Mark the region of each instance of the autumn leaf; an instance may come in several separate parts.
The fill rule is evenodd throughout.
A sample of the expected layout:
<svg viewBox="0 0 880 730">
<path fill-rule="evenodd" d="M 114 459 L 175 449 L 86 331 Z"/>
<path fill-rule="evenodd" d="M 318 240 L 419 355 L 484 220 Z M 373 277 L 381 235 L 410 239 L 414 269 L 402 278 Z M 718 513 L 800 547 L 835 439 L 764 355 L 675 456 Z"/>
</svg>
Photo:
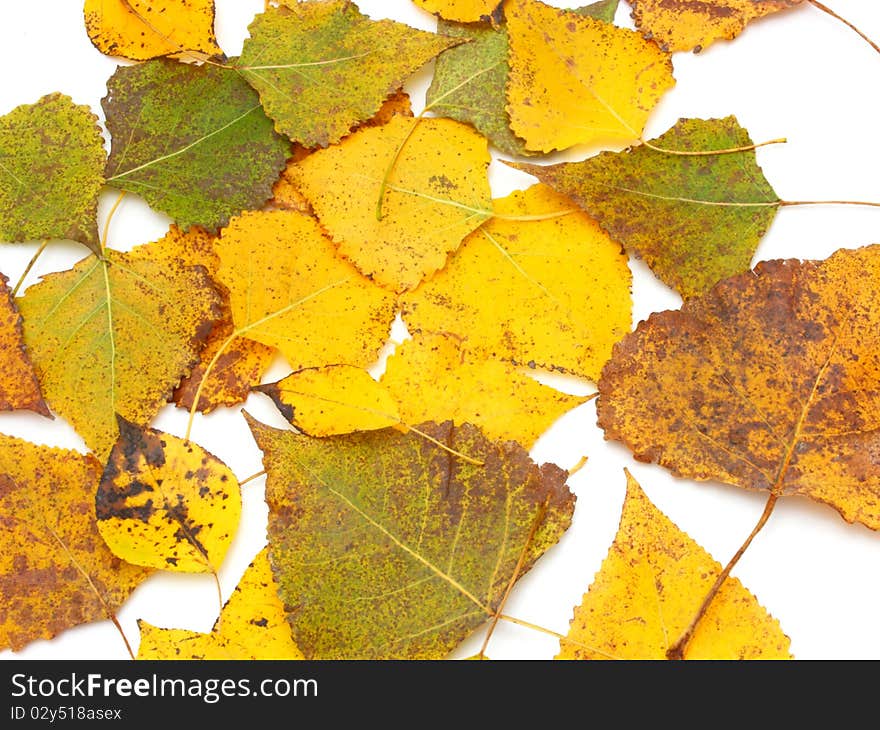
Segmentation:
<svg viewBox="0 0 880 730">
<path fill-rule="evenodd" d="M 107 184 L 142 196 L 149 204 L 174 219 L 184 229 L 197 225 L 214 231 L 243 209 L 258 208 L 271 197 L 271 190 L 290 153 L 289 142 L 273 131 L 272 123 L 262 111 L 258 96 L 236 71 L 213 65 L 198 66 L 161 59 L 119 68 L 108 81 L 108 96 L 101 100 L 113 142 L 107 168 Z"/>
<path fill-rule="evenodd" d="M 570 523 L 575 499 L 565 485 L 567 474 L 551 463 L 538 468 L 517 443 L 492 443 L 471 425 L 419 424 L 418 429 L 453 450 L 484 462 L 476 466 L 417 434 L 388 429 L 320 439 L 271 428 L 248 419 L 268 471 L 266 498 L 269 505 L 269 557 L 296 642 L 308 659 L 354 658 L 441 658 L 494 613 L 525 548 L 524 572 L 559 539 Z M 540 515 L 544 517 L 535 531 L 531 529 Z"/>
<path fill-rule="evenodd" d="M 69 450 L 36 445 L 11 436 L 0 435 L 0 517 L 4 528 L 0 535 L 0 646 L 18 651 L 33 640 L 53 638 L 66 629 L 85 623 L 108 619 L 125 601 L 134 589 L 151 571 L 125 563 L 110 552 L 98 533 L 94 510 L 94 497 L 100 475 L 101 466 L 94 457 Z"/>
<path fill-rule="evenodd" d="M 295 210 L 310 215 L 314 215 L 311 205 L 296 185 L 298 164 L 319 148 L 306 148 L 299 144 L 294 144 L 291 156 L 288 160 L 287 166 L 273 188 L 273 198 L 270 202 L 271 206 L 288 210 Z M 395 94 L 387 98 L 375 115 L 365 122 L 355 127 L 353 132 L 364 127 L 379 126 L 387 123 L 396 116 L 413 117 L 411 102 L 408 94 L 402 90 L 398 90 Z"/>
<path fill-rule="evenodd" d="M 233 406 L 245 401 L 253 385 L 258 384 L 275 357 L 275 349 L 242 337 L 229 339 L 234 330 L 228 290 L 216 281 L 220 261 L 215 249 L 216 237 L 195 226 L 184 232 L 172 224 L 165 237 L 149 245 L 153 260 L 188 266 L 203 266 L 220 298 L 220 312 L 199 353 L 200 360 L 189 375 L 182 378 L 172 394 L 172 400 L 178 407 L 190 409 L 198 393 L 198 411 L 206 413 L 223 406 Z M 202 380 L 208 365 L 223 347 L 204 384 Z"/>
<path fill-rule="evenodd" d="M 597 379 L 614 343 L 630 329 L 631 316 L 630 273 L 625 255 L 588 216 L 577 209 L 568 199 L 540 184 L 493 202 L 496 216 L 470 236 L 442 270 L 416 290 L 401 297 L 402 316 L 411 333 L 448 333 L 461 339 L 464 348 L 497 359 Z"/>
<path fill-rule="evenodd" d="M 117 414 L 134 423 L 145 425 L 155 416 L 181 378 L 194 366 L 203 342 L 219 313 L 219 298 L 203 268 L 169 259 L 161 246 L 155 253 L 150 243 L 124 253 L 106 249 L 102 258 L 92 255 L 78 262 L 71 270 L 45 275 L 40 282 L 29 287 L 18 301 L 23 320 L 23 334 L 45 397 L 52 410 L 67 419 L 102 461 L 117 440 Z"/>
<path fill-rule="evenodd" d="M 722 568 L 707 552 L 653 505 L 634 478 L 627 471 L 627 492 L 618 532 L 607 557 L 580 605 L 576 608 L 567 637 L 561 640 L 559 659 L 609 659 L 652 660 L 665 659 L 669 643 L 681 634 L 696 613 L 703 598 Z M 700 623 L 683 657 L 692 660 L 789 659 L 789 640 L 779 625 L 736 578 L 728 578 Z"/>
<path fill-rule="evenodd" d="M 107 157 L 97 118 L 88 107 L 74 104 L 70 97 L 53 92 L 33 104 L 19 106 L 0 119 L 0 239 L 12 242 L 45 239 L 71 239 L 95 248 L 97 244 L 96 216 L 98 195 L 104 182 L 103 171 Z"/>
<path fill-rule="evenodd" d="M 507 90 L 511 130 L 526 142 L 526 148 L 540 152 L 566 149 L 577 144 L 628 143 L 640 138 L 649 115 L 659 100 L 674 84 L 671 59 L 652 42 L 644 39 L 637 32 L 569 11 L 555 8 L 535 0 L 506 0 L 504 8 L 510 39 L 510 71 Z"/>
<path fill-rule="evenodd" d="M 846 519 L 880 530 L 880 471 L 877 456 L 880 421 L 880 342 L 880 290 L 880 245 L 839 251 L 824 261 L 775 260 L 759 263 L 752 271 L 723 280 L 705 295 L 687 300 L 680 311 L 656 312 L 618 343 L 599 383 L 598 422 L 608 438 L 624 442 L 639 460 L 657 462 L 679 476 L 700 480 L 710 479 L 769 493 L 771 504 L 778 496 L 801 495 L 832 506 Z"/>
<path fill-rule="evenodd" d="M 142 620 L 138 621 L 141 636 L 137 659 L 142 660 L 279 660 L 303 659 L 302 654 L 293 641 L 268 560 L 265 547 L 250 564 L 223 609 L 211 632 L 206 634 L 180 629 L 167 629 L 156 627 Z"/>
<path fill-rule="evenodd" d="M 647 36 L 658 42 L 663 49 L 671 52 L 693 50 L 698 53 L 715 41 L 721 39 L 731 40 L 737 36 L 750 21 L 799 5 L 803 0 L 703 0 L 697 3 L 668 2 L 664 0 L 630 0 L 633 20 L 638 28 Z"/>
<path fill-rule="evenodd" d="M 8 287 L 8 280 L 5 275 L 0 274 L 0 411 L 7 411 L 25 409 L 47 416 L 51 415 L 44 401 L 22 337 L 21 318 Z"/>
<path fill-rule="evenodd" d="M 748 270 L 758 245 L 775 217 L 780 201 L 757 164 L 754 150 L 732 151 L 753 145 L 751 139 L 733 116 L 714 120 L 683 119 L 662 136 L 646 144 L 617 153 L 605 152 L 583 161 L 545 166 L 509 163 L 513 167 L 529 173 L 575 201 L 600 223 L 609 235 L 644 260 L 659 278 L 688 298 L 707 291 L 717 280 Z M 728 150 L 722 154 L 698 154 L 714 150 Z"/>
<path fill-rule="evenodd" d="M 527 149 L 523 141 L 512 133 L 506 108 L 507 102 L 506 90 L 509 72 L 508 56 L 509 48 L 508 30 L 505 23 L 481 24 L 463 24 L 439 20 L 438 32 L 449 37 L 464 38 L 470 41 L 444 51 L 437 59 L 431 84 L 427 92 L 426 104 L 435 114 L 471 124 L 504 154 L 525 156 L 538 154 Z M 602 0 L 586 7 L 572 10 L 611 23 L 614 19 L 619 0 Z"/>
<path fill-rule="evenodd" d="M 275 129 L 307 147 L 324 147 L 337 142 L 357 124 L 374 116 L 386 98 L 402 87 L 407 78 L 441 51 L 461 41 L 421 31 L 391 20 L 375 21 L 360 13 L 354 2 L 339 0 L 321 0 L 305 3 L 281 0 L 280 5 L 256 16 L 249 28 L 250 36 L 245 42 L 236 68 L 258 92 L 266 113 L 275 120 Z"/>
<path fill-rule="evenodd" d="M 179 572 L 216 573 L 237 530 L 241 511 L 241 502 L 238 482 L 231 470 L 216 457 L 194 443 L 154 429 L 143 429 L 119 417 L 119 438 L 112 450 L 103 471 L 95 500 L 99 532 L 113 553 L 132 564 Z"/>
<path fill-rule="evenodd" d="M 289 175 L 312 206 L 322 224 L 337 243 L 341 254 L 377 283 L 397 291 L 413 288 L 424 278 L 444 266 L 448 253 L 456 249 L 463 239 L 491 215 L 491 195 L 487 172 L 490 160 L 486 140 L 467 126 L 449 119 L 409 119 L 395 116 L 384 125 L 360 130 L 337 145 L 316 152 L 300 162 Z M 376 214 L 381 200 L 381 217 Z M 393 163 L 392 173 L 385 178 Z"/>
<path fill-rule="evenodd" d="M 88 35 L 94 46 L 104 54 L 140 61 L 163 56 L 187 56 L 186 51 L 193 51 L 210 56 L 222 54 L 214 35 L 214 0 L 85 0 L 84 17 Z"/>
<path fill-rule="evenodd" d="M 397 406 L 390 393 L 363 369 L 345 365 L 321 367 L 296 371 L 277 382 L 258 386 L 255 390 L 267 394 L 276 404 L 284 417 L 304 433 L 314 436 L 325 436 L 385 428 L 399 424 L 400 420 Z"/>
<path fill-rule="evenodd" d="M 495 21 L 500 13 L 501 0 L 413 0 L 414 4 L 431 13 L 438 15 L 442 20 L 455 21 L 462 23 L 489 22 Z"/>
<path fill-rule="evenodd" d="M 374 284 L 337 256 L 332 243 L 324 235 L 314 219 L 293 211 L 247 212 L 236 218 L 222 231 L 217 249 L 221 261 L 218 280 L 228 288 L 236 333 L 281 351 L 294 370 L 331 364 L 370 365 L 387 339 L 395 313 L 395 300 L 392 294 Z"/>
<path fill-rule="evenodd" d="M 478 357 L 466 351 L 455 338 L 442 335 L 423 335 L 403 342 L 388 359 L 381 383 L 399 405 L 401 419 L 406 423 L 452 420 L 455 425 L 470 423 L 480 428 L 487 438 L 500 441 L 513 440 L 528 448 L 564 413 L 586 401 L 585 397 L 566 394 L 544 385 L 523 373 L 509 362 Z"/>
</svg>

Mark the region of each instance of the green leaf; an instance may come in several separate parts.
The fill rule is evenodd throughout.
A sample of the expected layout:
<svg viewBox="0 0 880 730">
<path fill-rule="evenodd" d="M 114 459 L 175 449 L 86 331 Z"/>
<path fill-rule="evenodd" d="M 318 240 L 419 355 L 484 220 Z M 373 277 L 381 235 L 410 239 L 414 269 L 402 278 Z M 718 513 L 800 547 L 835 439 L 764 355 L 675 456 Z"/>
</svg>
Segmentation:
<svg viewBox="0 0 880 730">
<path fill-rule="evenodd" d="M 494 25 L 477 23 L 465 24 L 439 20 L 438 31 L 442 34 L 471 41 L 445 51 L 438 57 L 432 82 L 427 93 L 426 102 L 436 114 L 471 124 L 501 152 L 509 155 L 530 156 L 538 153 L 525 149 L 524 142 L 510 130 L 506 104 L 506 86 L 509 73 L 508 56 L 508 32 L 505 24 Z M 573 11 L 612 23 L 619 0 L 605 0 Z"/>
<path fill-rule="evenodd" d="M 570 523 L 575 499 L 566 486 L 567 473 L 550 463 L 538 468 L 516 442 L 491 443 L 475 426 L 427 423 L 405 434 L 393 428 L 320 439 L 265 426 L 248 418 L 268 473 L 266 495 L 270 510 L 268 530 L 270 558 L 296 641 L 307 658 L 334 659 L 441 658 L 496 611 L 522 555 L 521 575 L 560 538 Z M 439 447 L 438 442 L 483 464 L 477 466 Z"/>
<path fill-rule="evenodd" d="M 773 221 L 780 201 L 758 166 L 754 150 L 702 155 L 684 155 L 661 151 L 684 152 L 738 149 L 752 145 L 751 138 L 732 115 L 723 119 L 683 119 L 663 135 L 647 144 L 616 153 L 606 152 L 581 162 L 544 166 L 510 163 L 514 167 L 529 173 L 569 197 L 594 217 L 602 227 L 630 252 L 644 259 L 659 278 L 688 298 L 704 292 L 722 278 L 748 270 L 759 242 Z"/>
<path fill-rule="evenodd" d="M 7 241 L 27 241 L 43 239 L 71 239 L 95 248 L 98 240 L 96 222 L 98 194 L 104 182 L 103 176 L 106 154 L 97 118 L 87 106 L 75 105 L 70 97 L 53 92 L 33 104 L 19 106 L 0 119 L 0 239 Z"/>
<path fill-rule="evenodd" d="M 357 124 L 371 118 L 389 95 L 401 88 L 408 77 L 440 52 L 462 41 L 418 30 L 391 20 L 374 21 L 361 14 L 353 2 L 338 0 L 304 3 L 287 2 L 258 15 L 249 27 L 250 38 L 246 40 L 238 64 L 240 72 L 258 91 L 265 110 L 274 119 L 277 130 L 307 147 L 326 146 L 337 142 Z"/>
<path fill-rule="evenodd" d="M 113 143 L 107 169 L 108 184 L 141 195 L 149 204 L 172 217 L 184 229 L 196 225 L 213 230 L 225 224 L 231 216 L 243 210 L 261 207 L 272 195 L 271 190 L 290 154 L 289 142 L 274 132 L 271 121 L 263 113 L 257 95 L 236 71 L 211 65 L 198 66 L 161 59 L 118 69 L 108 82 L 108 96 L 102 101 Z"/>
</svg>

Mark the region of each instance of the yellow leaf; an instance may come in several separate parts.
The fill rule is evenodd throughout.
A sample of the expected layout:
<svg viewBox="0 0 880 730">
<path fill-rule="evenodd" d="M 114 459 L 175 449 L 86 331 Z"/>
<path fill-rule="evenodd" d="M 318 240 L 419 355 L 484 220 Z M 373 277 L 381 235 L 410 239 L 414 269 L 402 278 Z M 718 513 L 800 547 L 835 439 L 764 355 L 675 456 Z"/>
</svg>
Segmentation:
<svg viewBox="0 0 880 730">
<path fill-rule="evenodd" d="M 472 353 L 462 351 L 460 343 L 454 338 L 442 335 L 424 335 L 404 342 L 388 360 L 381 382 L 399 404 L 401 420 L 410 425 L 430 420 L 440 422 L 451 419 L 456 425 L 471 423 L 479 427 L 489 439 L 500 441 L 513 440 L 528 448 L 560 415 L 588 399 L 563 393 L 540 383 L 521 372 L 510 363 L 494 359 L 475 358 Z"/>
<path fill-rule="evenodd" d="M 625 254 L 595 223 L 569 200 L 542 184 L 495 201 L 496 217 L 469 237 L 445 268 L 413 292 L 401 296 L 402 315 L 411 332 L 444 332 L 458 336 L 464 349 L 487 353 L 493 358 L 597 379 L 614 343 L 631 329 L 631 276 Z"/>
<path fill-rule="evenodd" d="M 217 277 L 229 290 L 233 317 L 238 334 L 279 349 L 295 370 L 332 364 L 370 365 L 386 341 L 395 311 L 395 297 L 366 279 L 352 266 L 337 256 L 333 244 L 323 235 L 315 220 L 294 211 L 247 212 L 232 220 L 222 232 L 217 248 L 221 263 Z"/>
<path fill-rule="evenodd" d="M 0 648 L 20 649 L 31 640 L 54 637 L 66 629 L 83 623 L 110 618 L 136 587 L 152 571 L 125 563 L 110 552 L 99 534 L 95 520 L 94 497 L 102 469 L 95 457 L 70 450 L 38 446 L 10 436 L 0 435 L 0 570 Z"/>
<path fill-rule="evenodd" d="M 278 382 L 261 386 L 257 389 L 269 395 L 275 402 L 287 420 L 303 432 L 313 436 L 325 436 L 385 428 L 399 423 L 400 419 L 396 405 L 391 395 L 364 370 L 356 367 L 341 365 L 297 371 Z"/>
<path fill-rule="evenodd" d="M 241 501 L 237 478 L 226 465 L 196 444 L 152 429 L 142 429 L 120 418 L 120 437 L 112 451 L 103 472 L 96 499 L 98 529 L 113 553 L 133 564 L 181 572 L 216 573 L 237 529 L 241 511 Z"/>
<path fill-rule="evenodd" d="M 283 606 L 277 594 L 277 586 L 264 548 L 251 563 L 224 607 L 210 634 L 205 634 L 186 630 L 158 628 L 142 620 L 138 622 L 141 638 L 137 658 L 141 660 L 280 660 L 303 659 L 302 655 L 292 638 L 291 631 L 286 619 Z"/>
<path fill-rule="evenodd" d="M 558 9 L 534 0 L 506 0 L 504 7 L 510 39 L 510 73 L 508 83 L 508 111 L 513 132 L 524 140 L 528 149 L 543 152 L 565 149 L 577 144 L 615 144 L 632 142 L 640 138 L 649 114 L 662 96 L 674 85 L 671 58 L 654 43 L 646 40 L 637 32 L 569 11 Z"/>
<path fill-rule="evenodd" d="M 121 56 L 137 62 L 160 56 L 181 55 L 188 51 L 197 51 L 211 56 L 222 52 L 214 35 L 214 0 L 86 0 L 84 9 L 87 32 L 96 49 L 110 56 Z"/>
<path fill-rule="evenodd" d="M 669 3 L 664 0 L 631 0 L 633 21 L 643 33 L 648 34 L 669 52 L 693 50 L 701 51 L 718 39 L 734 39 L 752 20 L 801 4 L 802 0 L 706 0 L 696 3 Z"/>
<path fill-rule="evenodd" d="M 333 146 L 317 151 L 298 164 L 294 182 L 311 204 L 319 219 L 339 247 L 340 253 L 376 282 L 399 292 L 411 288 L 443 266 L 449 252 L 454 251 L 465 237 L 490 216 L 491 198 L 487 170 L 490 160 L 487 141 L 468 126 L 448 119 L 409 119 L 395 115 L 384 125 L 362 129 Z M 392 162 L 393 168 L 383 193 L 383 181 Z M 382 196 L 381 221 L 376 211 Z"/>
<path fill-rule="evenodd" d="M 97 49 L 103 53 L 139 61 L 170 55 L 184 55 L 187 50 L 211 55 L 223 53 L 216 42 L 213 28 L 214 20 L 214 0 L 85 0 L 84 10 L 85 22 L 89 37 Z"/>
<path fill-rule="evenodd" d="M 40 389 L 22 338 L 21 318 L 9 290 L 7 277 L 0 273 L 0 411 L 23 409 L 27 409 L 49 417 L 50 413 L 42 397 Z"/>
<path fill-rule="evenodd" d="M 560 659 L 665 659 L 667 649 L 687 628 L 723 567 L 652 504 L 633 477 L 627 471 L 627 492 L 617 536 L 600 570 L 574 615 L 567 638 L 561 641 Z M 685 651 L 684 659 L 790 659 L 789 640 L 778 624 L 737 579 L 729 577 L 705 613 Z"/>
<path fill-rule="evenodd" d="M 487 22 L 495 20 L 501 0 L 414 0 L 415 4 L 427 11 L 435 14 L 446 20 L 450 20 L 465 23 L 469 23 L 482 21 Z"/>
</svg>

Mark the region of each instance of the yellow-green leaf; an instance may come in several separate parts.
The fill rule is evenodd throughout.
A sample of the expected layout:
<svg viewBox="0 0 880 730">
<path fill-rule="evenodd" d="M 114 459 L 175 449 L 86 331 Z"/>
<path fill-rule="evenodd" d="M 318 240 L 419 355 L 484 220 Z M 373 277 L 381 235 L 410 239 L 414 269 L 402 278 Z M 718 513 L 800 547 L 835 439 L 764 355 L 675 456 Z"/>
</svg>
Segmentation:
<svg viewBox="0 0 880 730">
<path fill-rule="evenodd" d="M 266 491 L 269 508 L 269 557 L 297 644 L 308 659 L 441 658 L 496 611 L 513 576 L 524 573 L 568 529 L 575 500 L 565 484 L 567 473 L 550 463 L 538 468 L 518 444 L 490 442 L 472 425 L 418 424 L 420 434 L 389 429 L 318 439 L 249 421 L 268 473 Z M 478 465 L 455 456 L 436 442 L 483 463 Z"/>
<path fill-rule="evenodd" d="M 219 314 L 219 298 L 203 268 L 170 259 L 161 249 L 155 254 L 148 243 L 127 253 L 107 250 L 103 258 L 91 255 L 67 271 L 49 274 L 27 289 L 18 302 L 23 319 L 23 332 L 46 400 L 53 411 L 67 419 L 101 460 L 106 457 L 117 438 L 117 414 L 135 423 L 146 426 L 167 400 L 172 390 L 197 360 L 204 340 Z"/>
</svg>

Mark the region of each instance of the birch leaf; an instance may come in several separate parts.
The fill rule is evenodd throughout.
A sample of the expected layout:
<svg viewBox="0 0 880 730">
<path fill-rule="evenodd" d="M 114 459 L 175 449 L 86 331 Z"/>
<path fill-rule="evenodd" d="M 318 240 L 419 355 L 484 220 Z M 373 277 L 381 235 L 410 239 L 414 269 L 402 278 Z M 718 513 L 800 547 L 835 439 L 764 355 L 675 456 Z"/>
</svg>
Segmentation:
<svg viewBox="0 0 880 730">
<path fill-rule="evenodd" d="M 0 411 L 27 409 L 46 416 L 51 416 L 44 400 L 26 348 L 23 341 L 21 321 L 21 317 L 11 295 L 6 276 L 0 273 Z"/>
<path fill-rule="evenodd" d="M 555 8 L 535 0 L 506 0 L 504 10 L 510 36 L 510 73 L 508 81 L 508 111 L 513 132 L 525 141 L 528 148 L 540 152 L 566 149 L 576 144 L 597 144 L 628 143 L 640 138 L 649 115 L 662 96 L 674 85 L 671 59 L 656 44 L 641 37 L 637 32 L 569 11 Z"/>
<path fill-rule="evenodd" d="M 576 608 L 567 637 L 561 640 L 559 659 L 605 659 L 664 660 L 668 647 L 688 626 L 722 569 L 721 565 L 653 505 L 632 476 L 627 471 L 627 492 L 618 532 L 607 557 L 580 605 Z M 779 625 L 736 578 L 729 576 L 701 619 L 683 657 L 693 660 L 790 659 L 788 638 Z"/>
<path fill-rule="evenodd" d="M 187 52 L 192 51 L 209 56 L 222 54 L 214 34 L 214 0 L 85 0 L 84 15 L 86 29 L 93 44 L 102 53 L 138 61 L 164 56 L 188 56 Z"/>
<path fill-rule="evenodd" d="M 614 343 L 631 328 L 631 276 L 625 255 L 592 220 L 562 196 L 541 184 L 494 202 L 496 216 L 469 237 L 445 268 L 414 291 L 401 296 L 402 316 L 411 333 L 447 333 L 458 337 L 464 350 L 472 350 L 487 357 L 597 379 Z"/>
<path fill-rule="evenodd" d="M 337 142 L 357 124 L 371 118 L 380 108 L 385 99 L 401 88 L 410 75 L 443 50 L 461 41 L 421 31 L 391 20 L 375 21 L 360 13 L 355 3 L 345 0 L 321 0 L 305 3 L 283 0 L 278 7 L 269 8 L 254 19 L 237 65 L 239 71 L 258 92 L 266 113 L 275 120 L 275 129 L 307 147 L 324 147 Z"/>
<path fill-rule="evenodd" d="M 156 627 L 142 620 L 138 621 L 141 637 L 137 658 L 141 660 L 279 660 L 302 659 L 302 655 L 293 641 L 267 557 L 265 547 L 249 565 L 235 590 L 223 607 L 220 616 L 209 634 L 179 629 L 168 629 Z"/>
<path fill-rule="evenodd" d="M 80 242 L 92 248 L 97 247 L 96 219 L 98 195 L 104 183 L 103 169 L 106 161 L 106 153 L 97 118 L 88 107 L 74 104 L 70 97 L 54 92 L 43 97 L 34 104 L 19 106 L 0 119 L 0 239 L 12 242 L 46 239 L 67 239 Z"/>
<path fill-rule="evenodd" d="M 297 165 L 294 182 L 313 207 L 319 219 L 339 247 L 339 251 L 365 275 L 396 292 L 414 288 L 420 281 L 444 266 L 448 253 L 456 249 L 463 239 L 491 215 L 491 195 L 487 172 L 490 160 L 486 140 L 467 126 L 448 119 L 409 119 L 397 116 L 384 125 L 362 129 L 333 147 L 315 152 Z M 393 161 L 394 165 L 383 194 L 383 182 Z M 382 214 L 380 220 L 377 213 L 380 197 Z"/>
<path fill-rule="evenodd" d="M 550 463 L 538 468 L 518 444 L 491 442 L 471 425 L 419 424 L 419 430 L 448 447 L 484 463 L 479 466 L 456 457 L 419 434 L 388 429 L 320 439 L 268 427 L 248 419 L 268 471 L 266 493 L 269 506 L 269 557 L 296 642 L 307 659 L 442 658 L 495 611 L 523 553 L 522 574 L 559 539 L 569 525 L 575 501 L 565 484 L 567 473 Z"/>
<path fill-rule="evenodd" d="M 705 292 L 720 279 L 748 270 L 757 247 L 776 215 L 780 201 L 757 164 L 754 150 L 712 155 L 679 155 L 662 151 L 704 152 L 735 149 L 752 145 L 749 135 L 732 116 L 714 120 L 682 119 L 665 134 L 647 144 L 619 152 L 604 152 L 585 161 L 544 166 L 509 163 L 514 167 L 529 173 L 575 201 L 597 220 L 604 229 L 631 252 L 643 259 L 659 278 L 687 298 Z"/>
<path fill-rule="evenodd" d="M 114 556 L 103 542 L 96 525 L 94 500 L 101 469 L 95 457 L 70 450 L 39 446 L 11 436 L 0 435 L 0 533 L 0 647 L 18 650 L 33 640 L 53 638 L 66 629 L 85 623 L 108 619 L 152 571 L 131 565 Z"/>
<path fill-rule="evenodd" d="M 118 68 L 108 82 L 108 95 L 102 102 L 113 144 L 106 171 L 108 185 L 140 195 L 154 208 L 172 217 L 183 230 L 195 225 L 214 231 L 243 209 L 258 208 L 271 197 L 271 190 L 290 153 L 289 141 L 274 132 L 271 122 L 262 111 L 258 96 L 236 71 L 211 65 L 198 66 L 161 59 Z"/>
<path fill-rule="evenodd" d="M 725 279 L 704 295 L 688 300 L 680 310 L 653 314 L 617 344 L 599 382 L 598 421 L 607 438 L 624 442 L 639 460 L 657 462 L 677 475 L 699 480 L 710 479 L 765 492 L 776 497 L 800 495 L 834 507 L 846 520 L 880 530 L 880 286 L 880 245 L 839 251 L 824 261 L 775 260 L 759 263 L 753 271 Z"/>
</svg>

